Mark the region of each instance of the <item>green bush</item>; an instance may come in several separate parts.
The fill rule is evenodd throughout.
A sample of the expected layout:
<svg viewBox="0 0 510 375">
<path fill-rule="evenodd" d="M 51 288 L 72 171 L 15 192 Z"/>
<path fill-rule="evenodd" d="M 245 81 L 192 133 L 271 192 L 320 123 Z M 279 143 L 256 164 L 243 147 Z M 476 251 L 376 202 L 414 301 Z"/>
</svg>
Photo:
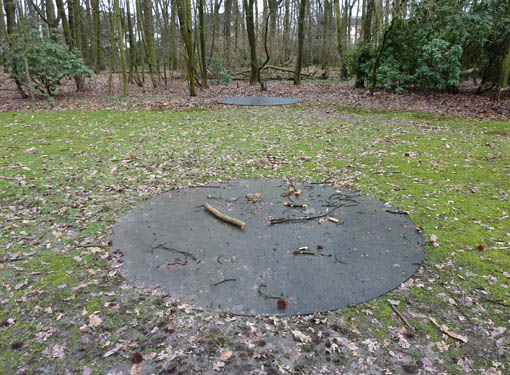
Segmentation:
<svg viewBox="0 0 510 375">
<path fill-rule="evenodd" d="M 423 87 L 428 87 L 443 90 L 455 90 L 460 80 L 461 67 L 462 49 L 459 45 L 454 45 L 440 38 L 434 38 L 422 47 L 422 54 L 417 61 L 417 67 L 416 72 L 412 78 L 416 85 Z"/>
<path fill-rule="evenodd" d="M 464 69 L 477 68 L 482 72 L 483 82 L 492 83 L 497 82 L 499 70 L 504 56 L 504 43 L 510 36 L 510 2 L 506 0 L 481 0 L 467 7 L 453 0 L 409 0 L 408 17 L 396 19 L 392 29 L 387 36 L 386 44 L 377 68 L 376 87 L 400 91 L 405 87 L 415 87 L 441 90 L 456 91 L 460 80 L 460 74 Z M 372 74 L 377 49 L 373 46 L 363 46 L 352 55 L 345 56 L 351 74 L 356 74 L 359 68 L 366 84 L 372 86 Z M 356 66 L 361 52 L 367 58 L 361 66 Z"/>
<path fill-rule="evenodd" d="M 209 65 L 209 69 L 211 74 L 211 78 L 219 82 L 222 82 L 223 85 L 229 85 L 232 80 L 232 76 L 228 68 L 224 64 L 223 60 L 219 56 L 215 56 Z"/>
<path fill-rule="evenodd" d="M 47 97 L 52 97 L 59 86 L 64 79 L 72 79 L 90 77 L 93 73 L 85 64 L 78 51 L 70 51 L 67 47 L 51 41 L 47 39 L 41 39 L 36 33 L 32 33 L 29 37 L 28 42 L 28 48 L 25 40 L 22 35 L 15 35 L 13 39 L 13 47 L 11 51 L 5 55 L 5 67 L 10 76 L 18 82 L 25 88 L 28 88 L 26 76 L 24 57 L 26 53 L 30 75 L 34 88 Z"/>
</svg>

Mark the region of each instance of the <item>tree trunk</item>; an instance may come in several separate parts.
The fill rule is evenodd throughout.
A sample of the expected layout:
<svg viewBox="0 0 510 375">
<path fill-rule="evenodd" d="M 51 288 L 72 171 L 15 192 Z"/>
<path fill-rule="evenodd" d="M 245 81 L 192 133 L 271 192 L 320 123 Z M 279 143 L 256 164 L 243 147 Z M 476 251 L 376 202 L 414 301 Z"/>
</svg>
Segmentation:
<svg viewBox="0 0 510 375">
<path fill-rule="evenodd" d="M 507 39 L 506 52 L 505 57 L 502 64 L 499 76 L 499 87 L 496 99 L 499 101 L 502 95 L 502 90 L 508 89 L 510 73 L 510 38 Z M 504 92 L 507 93 L 507 91 Z"/>
<path fill-rule="evenodd" d="M 190 96 L 196 96 L 195 73 L 194 50 L 193 45 L 192 26 L 191 7 L 190 0 L 176 0 L 181 33 L 185 47 L 186 53 L 186 62 L 187 74 L 190 92 Z"/>
<path fill-rule="evenodd" d="M 362 20 L 362 44 L 363 42 L 362 50 L 358 58 L 358 66 L 355 85 L 356 88 L 365 88 L 365 80 L 367 76 L 366 72 L 362 69 L 362 65 L 364 65 L 368 59 L 368 52 L 366 48 L 371 43 L 372 39 L 372 33 L 371 35 L 373 18 L 375 7 L 375 0 L 366 0 L 366 10 L 364 16 Z"/>
<path fill-rule="evenodd" d="M 305 12 L 305 16 L 307 16 L 307 55 L 306 62 L 309 66 L 310 65 L 314 63 L 313 58 L 313 44 L 312 25 L 313 23 L 311 5 L 311 0 L 307 2 L 308 6 L 307 7 L 307 11 Z M 299 27 L 299 13 L 298 15 L 298 29 Z M 299 45 L 298 46 L 298 51 L 299 49 Z M 299 44 L 299 40 L 298 43 Z"/>
<path fill-rule="evenodd" d="M 330 33 L 331 29 L 332 13 L 332 5 L 330 0 L 324 0 L 323 26 L 323 30 L 322 51 L 321 65 L 324 69 L 330 65 L 331 59 L 331 52 L 330 47 L 331 37 Z"/>
<path fill-rule="evenodd" d="M 272 53 L 273 54 L 275 50 L 276 45 L 277 25 L 277 0 L 268 0 L 268 6 L 270 14 L 269 21 L 269 46 Z"/>
<path fill-rule="evenodd" d="M 361 32 L 359 30 L 359 20 L 360 2 L 362 0 L 358 0 L 357 3 L 356 18 L 355 27 L 355 31 L 354 44 L 357 44 L 358 41 L 361 36 Z"/>
<path fill-rule="evenodd" d="M 71 29 L 68 20 L 65 7 L 63 0 L 56 0 L 57 8 L 60 17 L 62 22 L 62 27 L 64 35 L 64 38 L 70 50 L 72 50 L 74 47 L 73 39 L 71 33 Z"/>
<path fill-rule="evenodd" d="M 5 0 L 4 3 L 5 14 L 7 22 L 6 21 L 7 33 L 10 35 L 15 31 L 16 27 L 16 6 L 14 0 Z"/>
<path fill-rule="evenodd" d="M 152 0 L 142 0 L 143 16 L 143 32 L 144 44 L 146 51 L 147 58 L 147 62 L 152 83 L 155 89 L 158 85 L 159 72 L 157 72 L 157 67 L 155 51 L 154 46 L 154 32 L 153 23 L 152 4 Z"/>
<path fill-rule="evenodd" d="M 388 25 L 389 20 L 390 6 L 390 0 L 385 0 L 384 17 L 384 26 Z"/>
<path fill-rule="evenodd" d="M 339 0 L 334 0 L 335 11 L 336 15 L 336 22 L 337 42 L 337 46 L 338 56 L 339 62 L 340 76 L 343 79 L 347 78 L 344 73 L 343 62 L 343 52 L 344 54 L 343 38 L 342 15 L 340 9 L 340 5 Z M 347 13 L 347 8 L 344 7 L 344 13 Z"/>
<path fill-rule="evenodd" d="M 109 58 L 109 68 L 108 87 L 108 91 L 109 95 L 111 95 L 113 90 L 112 91 L 113 79 L 113 75 L 115 63 L 114 61 L 115 53 L 114 54 L 115 43 L 114 36 L 115 32 L 114 21 L 113 10 L 110 7 L 109 21 L 110 40 L 110 44 L 111 50 Z M 111 5 L 109 2 L 109 8 Z"/>
<path fill-rule="evenodd" d="M 250 50 L 250 60 L 251 68 L 250 81 L 250 85 L 256 85 L 258 78 L 257 74 L 258 72 L 257 51 L 255 30 L 254 15 L 253 15 L 255 0 L 243 0 L 246 21 L 246 25 Z"/>
<path fill-rule="evenodd" d="M 239 43 L 239 35 L 240 21 L 240 17 L 242 20 L 242 16 L 240 16 L 239 5 L 239 0 L 233 0 L 233 9 L 235 9 L 235 19 L 234 26 L 235 24 L 234 41 L 234 51 L 237 51 Z M 241 22 L 241 30 L 242 28 L 245 22 Z"/>
<path fill-rule="evenodd" d="M 285 11 L 284 15 L 283 26 L 283 56 L 282 61 L 285 62 L 289 59 L 290 53 L 290 39 L 291 41 L 290 34 L 290 0 L 284 0 Z"/>
<path fill-rule="evenodd" d="M 4 8 L 7 9 L 6 4 L 1 2 L 3 1 L 1 0 L 0 1 L 0 25 L 2 33 L 4 36 L 10 51 L 12 48 L 12 40 L 11 40 L 7 25 L 4 18 Z M 15 79 L 16 86 L 22 98 L 24 99 L 28 98 L 27 94 L 24 91 L 22 87 L 21 82 L 17 79 Z M 14 67 L 14 74 L 18 74 L 16 67 Z M 15 11 L 14 14 L 15 16 Z"/>
<path fill-rule="evenodd" d="M 92 48 L 91 43 L 93 39 L 88 31 L 92 28 L 91 15 L 91 11 L 90 0 L 84 0 L 85 5 L 85 9 L 80 8 L 80 13 L 82 20 L 81 28 L 82 30 L 81 35 L 82 37 L 81 42 L 83 50 L 83 58 L 87 65 L 87 66 L 91 67 L 95 65 L 95 55 L 96 50 Z"/>
<path fill-rule="evenodd" d="M 118 40 L 121 65 L 123 84 L 123 96 L 129 96 L 129 91 L 128 76 L 127 72 L 125 55 L 122 26 L 122 16 L 120 10 L 119 4 L 119 0 L 114 0 L 114 12 L 117 23 Z"/>
<path fill-rule="evenodd" d="M 231 32 L 232 10 L 232 0 L 225 0 L 225 24 L 224 28 L 225 38 L 225 46 L 224 50 L 225 56 L 225 65 L 231 70 L 231 53 L 232 55 L 231 48 Z"/>
<path fill-rule="evenodd" d="M 101 30 L 100 15 L 99 0 L 91 0 L 91 4 L 93 21 L 94 44 L 95 52 L 95 65 L 94 69 L 96 73 L 100 73 L 105 68 L 103 40 Z"/>
<path fill-rule="evenodd" d="M 27 55 L 30 47 L 29 43 L 28 32 L 27 30 L 28 26 L 26 23 L 21 7 L 19 3 L 17 3 L 17 6 L 19 21 L 22 27 L 25 45 L 23 56 L 25 74 L 26 84 L 29 90 L 29 93 L 32 101 L 35 101 L 34 87 L 32 79 L 30 73 L 28 60 Z M 50 90 L 47 94 L 51 96 L 53 94 Z"/>
<path fill-rule="evenodd" d="M 170 26 L 169 45 L 170 51 L 169 55 L 170 63 L 170 69 L 174 69 L 177 65 L 177 56 L 176 49 L 177 51 L 176 28 L 176 22 L 177 24 L 176 17 L 177 9 L 176 0 L 171 0 L 171 5 Z"/>
<path fill-rule="evenodd" d="M 208 86 L 207 64 L 206 59 L 206 33 L 204 17 L 204 0 L 198 0 L 199 26 L 200 50 L 200 63 L 202 83 L 202 88 L 207 88 Z"/>
<path fill-rule="evenodd" d="M 212 29 L 211 47 L 209 57 L 209 61 L 211 61 L 213 57 L 213 55 L 215 51 L 215 41 L 216 37 L 217 25 L 219 15 L 219 11 L 222 1 L 215 0 L 214 9 L 214 19 Z"/>
<path fill-rule="evenodd" d="M 299 4 L 298 23 L 298 36 L 297 40 L 298 46 L 297 59 L 295 75 L 294 82 L 295 85 L 300 85 L 301 81 L 301 73 L 303 58 L 304 36 L 304 22 L 306 10 L 306 0 L 300 0 Z"/>
<path fill-rule="evenodd" d="M 133 30 L 133 25 L 131 15 L 130 5 L 130 1 L 126 1 L 127 11 L 127 17 L 129 48 L 129 70 L 128 81 L 136 83 L 139 87 L 143 87 L 143 83 L 138 75 L 137 64 L 137 54 L 135 38 Z"/>
</svg>

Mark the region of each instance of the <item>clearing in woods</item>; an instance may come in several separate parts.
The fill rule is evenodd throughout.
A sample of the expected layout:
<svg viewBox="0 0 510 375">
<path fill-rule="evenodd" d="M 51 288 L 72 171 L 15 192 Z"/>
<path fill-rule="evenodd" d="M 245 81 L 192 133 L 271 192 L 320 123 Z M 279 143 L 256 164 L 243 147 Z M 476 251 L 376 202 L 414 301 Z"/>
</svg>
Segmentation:
<svg viewBox="0 0 510 375">
<path fill-rule="evenodd" d="M 474 120 L 413 112 L 352 109 L 341 105 L 302 105 L 280 108 L 246 108 L 226 107 L 178 112 L 64 110 L 0 114 L 0 372 L 64 374 L 172 373 L 191 374 L 221 372 L 233 374 L 284 373 L 392 373 L 507 374 L 510 355 L 510 160 L 510 122 Z M 148 198 L 175 188 L 242 178 L 274 178 L 328 183 L 357 190 L 407 212 L 426 240 L 424 264 L 410 280 L 386 296 L 361 304 L 322 314 L 288 317 L 245 317 L 201 311 L 155 289 L 135 289 L 120 275 L 121 257 L 108 246 L 109 233 L 117 217 Z"/>
</svg>

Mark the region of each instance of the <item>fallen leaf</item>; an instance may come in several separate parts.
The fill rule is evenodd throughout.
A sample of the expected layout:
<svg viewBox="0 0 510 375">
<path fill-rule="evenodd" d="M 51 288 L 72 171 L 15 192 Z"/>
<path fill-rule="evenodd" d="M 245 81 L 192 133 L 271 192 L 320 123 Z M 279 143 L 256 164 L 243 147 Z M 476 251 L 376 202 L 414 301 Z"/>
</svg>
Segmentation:
<svg viewBox="0 0 510 375">
<path fill-rule="evenodd" d="M 94 313 L 89 316 L 89 323 L 92 328 L 96 328 L 102 324 L 102 319 Z"/>
<path fill-rule="evenodd" d="M 51 345 L 46 348 L 43 352 L 43 354 L 47 355 L 48 357 L 55 358 L 62 358 L 64 357 L 66 345 L 65 344 L 59 345 L 61 344 L 56 344 L 52 346 Z"/>
<path fill-rule="evenodd" d="M 303 343 L 308 343 L 312 341 L 311 337 L 308 336 L 304 334 L 298 330 L 292 330 L 292 334 L 293 334 L 295 338 Z"/>
<path fill-rule="evenodd" d="M 112 355 L 118 351 L 121 348 L 117 346 L 117 347 L 114 348 L 106 352 L 103 356 L 105 358 L 106 358 Z"/>
<path fill-rule="evenodd" d="M 229 360 L 232 357 L 233 353 L 232 351 L 224 351 L 221 355 L 220 357 L 221 361 L 225 362 Z"/>
<path fill-rule="evenodd" d="M 221 371 L 221 369 L 225 366 L 225 362 L 219 361 L 215 363 L 214 362 L 213 369 L 213 370 L 217 371 Z"/>
<path fill-rule="evenodd" d="M 440 245 L 437 242 L 438 239 L 436 235 L 434 234 L 433 233 L 430 237 L 430 242 L 432 243 L 433 247 L 437 247 Z"/>
<path fill-rule="evenodd" d="M 130 375 L 142 375 L 144 372 L 144 364 L 142 361 L 141 363 L 133 364 L 130 371 Z"/>
<path fill-rule="evenodd" d="M 90 327 L 86 325 L 83 325 L 79 327 L 79 330 L 84 333 L 85 333 L 89 332 L 90 328 Z"/>
<path fill-rule="evenodd" d="M 444 333 L 449 336 L 453 338 L 463 342 L 463 343 L 467 343 L 469 339 L 465 336 L 456 333 L 451 331 L 446 325 L 439 325 L 439 324 L 435 318 L 431 317 L 429 317 L 430 321 Z"/>
</svg>

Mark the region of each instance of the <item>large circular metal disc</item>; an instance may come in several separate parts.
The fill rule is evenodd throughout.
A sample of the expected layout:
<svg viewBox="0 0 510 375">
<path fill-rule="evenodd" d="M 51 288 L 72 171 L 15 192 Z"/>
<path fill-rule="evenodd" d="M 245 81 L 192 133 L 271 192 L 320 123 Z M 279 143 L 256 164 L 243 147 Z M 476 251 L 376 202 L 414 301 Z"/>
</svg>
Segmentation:
<svg viewBox="0 0 510 375">
<path fill-rule="evenodd" d="M 284 315 L 323 312 L 366 301 L 380 296 L 397 287 L 415 273 L 424 257 L 422 237 L 408 217 L 375 199 L 349 190 L 340 190 L 317 184 L 289 184 L 280 180 L 236 180 L 218 185 L 177 190 L 151 198 L 120 217 L 112 232 L 112 246 L 123 253 L 123 272 L 126 278 L 136 284 L 157 286 L 184 302 L 213 311 L 226 311 L 243 315 L 267 314 Z M 221 220 L 204 208 L 205 202 L 223 213 L 246 222 L 245 230 Z"/>
<path fill-rule="evenodd" d="M 234 105 L 247 106 L 274 106 L 294 104 L 299 102 L 299 99 L 291 98 L 278 97 L 258 96 L 250 96 L 246 97 L 233 97 L 219 100 L 218 102 L 222 104 Z"/>
</svg>

